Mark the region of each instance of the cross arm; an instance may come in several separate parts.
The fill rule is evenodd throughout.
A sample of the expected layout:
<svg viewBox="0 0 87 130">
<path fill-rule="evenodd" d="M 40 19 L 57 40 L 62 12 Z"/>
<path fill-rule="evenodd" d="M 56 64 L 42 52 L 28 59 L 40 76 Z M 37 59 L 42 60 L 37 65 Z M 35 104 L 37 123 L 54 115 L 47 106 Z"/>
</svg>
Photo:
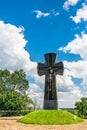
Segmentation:
<svg viewBox="0 0 87 130">
<path fill-rule="evenodd" d="M 55 75 L 56 74 L 63 75 L 64 69 L 64 67 L 63 62 L 59 62 L 59 63 L 54 64 L 53 68 L 54 70 Z"/>
<path fill-rule="evenodd" d="M 46 74 L 47 72 L 47 68 L 48 68 L 46 64 L 40 63 L 38 63 L 37 70 L 39 75 L 41 76 Z"/>
</svg>

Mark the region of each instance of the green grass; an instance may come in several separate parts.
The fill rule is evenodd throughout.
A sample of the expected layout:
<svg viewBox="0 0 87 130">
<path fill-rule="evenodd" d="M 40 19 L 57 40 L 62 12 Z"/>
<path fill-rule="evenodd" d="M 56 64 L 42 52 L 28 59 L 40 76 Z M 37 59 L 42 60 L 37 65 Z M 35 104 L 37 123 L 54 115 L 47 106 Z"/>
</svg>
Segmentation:
<svg viewBox="0 0 87 130">
<path fill-rule="evenodd" d="M 37 110 L 39 111 L 32 112 L 26 115 L 22 118 L 17 121 L 22 123 L 29 124 L 33 124 L 48 125 L 59 125 L 70 124 L 74 124 L 78 123 L 83 122 L 83 119 L 80 118 L 66 111 L 62 110 Z"/>
</svg>

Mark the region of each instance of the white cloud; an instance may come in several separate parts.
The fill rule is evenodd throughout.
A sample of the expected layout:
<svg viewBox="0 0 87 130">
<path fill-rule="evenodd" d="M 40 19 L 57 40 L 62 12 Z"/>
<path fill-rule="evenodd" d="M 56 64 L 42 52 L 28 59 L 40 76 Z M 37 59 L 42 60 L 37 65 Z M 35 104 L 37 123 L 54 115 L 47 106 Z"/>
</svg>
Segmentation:
<svg viewBox="0 0 87 130">
<path fill-rule="evenodd" d="M 56 87 L 58 87 L 58 91 L 61 92 L 70 92 L 74 94 L 75 92 L 76 90 L 77 92 L 77 97 L 81 96 L 80 95 L 80 91 L 78 86 L 76 86 L 72 80 L 72 78 L 70 74 L 69 75 L 70 71 L 67 71 L 65 68 L 64 73 L 64 75 L 62 76 L 57 76 L 57 82 L 58 86 Z M 64 64 L 65 66 L 65 63 Z"/>
<path fill-rule="evenodd" d="M 37 13 L 36 14 L 36 18 L 39 19 L 42 17 L 45 17 L 43 18 L 50 16 L 50 15 L 57 16 L 59 15 L 59 12 L 56 12 L 55 9 L 52 9 L 50 12 L 46 13 L 43 12 L 39 10 L 34 10 L 33 12 Z"/>
<path fill-rule="evenodd" d="M 0 21 L 0 68 L 3 69 L 7 69 L 5 68 L 12 70 L 20 69 L 24 69 L 27 73 L 32 74 L 32 72 L 36 72 L 35 71 L 34 67 L 35 69 L 37 65 L 36 63 L 31 61 L 30 59 L 30 55 L 29 54 L 25 49 L 24 47 L 26 46 L 27 42 L 24 38 L 23 29 L 24 31 L 23 27 L 17 27 L 13 25 L 9 24 L 6 24 L 2 21 Z"/>
<path fill-rule="evenodd" d="M 61 50 L 65 52 L 66 53 L 71 53 L 76 55 L 80 55 L 81 58 L 83 58 L 77 61 L 67 62 L 69 61 L 64 61 L 64 65 L 66 69 L 67 73 L 67 77 L 68 75 L 71 79 L 72 77 L 74 78 L 81 79 L 81 84 L 78 85 L 80 85 L 82 90 L 80 90 L 80 87 L 77 87 L 77 93 L 76 91 L 75 93 L 76 90 L 74 89 L 75 91 L 74 91 L 73 90 L 74 94 L 78 95 L 79 98 L 81 95 L 82 95 L 83 96 L 87 96 L 86 94 L 87 94 L 87 70 L 86 71 L 87 63 L 87 33 L 86 35 L 83 31 L 81 34 L 82 35 L 77 35 L 76 33 L 75 38 L 75 39 L 68 43 L 67 46 L 59 48 L 59 50 Z M 74 87 L 76 88 L 75 84 Z M 82 94 L 80 95 L 80 92 Z M 68 79 L 69 81 L 69 78 Z"/>
<path fill-rule="evenodd" d="M 67 73 L 71 76 L 75 78 L 83 79 L 86 78 L 87 74 L 86 67 L 87 65 L 87 61 L 81 60 L 80 60 L 76 62 L 71 62 L 65 61 L 64 64 L 67 69 Z"/>
<path fill-rule="evenodd" d="M 39 10 L 34 10 L 33 12 L 37 13 L 36 14 L 36 18 L 38 19 L 42 17 L 47 17 L 51 14 L 49 13 L 45 13 Z"/>
<path fill-rule="evenodd" d="M 74 84 L 71 77 L 69 76 L 67 71 L 65 70 L 64 76 L 56 76 L 57 82 L 56 81 L 57 88 L 58 104 L 59 108 L 64 107 L 68 107 L 66 108 L 70 107 L 74 107 L 75 102 L 79 100 L 82 96 L 81 92 L 79 87 Z M 32 99 L 36 102 L 37 100 L 37 105 L 38 103 L 37 107 L 40 103 L 42 108 L 43 107 L 44 93 L 44 89 L 45 85 L 44 87 L 45 81 L 45 77 L 41 76 L 43 77 L 38 78 L 40 77 L 36 78 L 40 81 L 38 82 L 33 83 L 31 84 L 30 82 L 29 94 Z"/>
<path fill-rule="evenodd" d="M 64 71 L 64 75 L 62 76 L 57 75 L 56 78 L 56 82 L 57 80 L 56 84 L 57 88 L 58 98 L 59 108 L 62 107 L 64 107 L 65 103 L 66 101 L 66 105 L 65 107 L 70 107 L 74 107 L 74 103 L 79 100 L 82 96 L 80 88 L 74 84 L 74 82 L 72 80 L 72 76 L 70 74 L 70 69 L 69 72 L 66 68 Z M 30 86 L 32 87 L 30 87 L 31 92 L 29 92 L 29 95 L 32 95 L 33 99 L 35 98 L 38 102 L 39 103 L 43 104 L 40 106 L 43 106 L 44 88 L 45 87 L 44 85 L 45 81 L 45 77 L 43 76 L 39 77 L 41 76 L 35 75 L 35 84 L 37 84 L 38 87 L 39 85 L 38 91 L 37 93 L 37 89 L 36 85 L 32 85 L 35 87 Z M 64 66 L 68 68 L 69 65 L 65 62 L 64 61 Z M 72 98 L 66 98 L 70 96 Z M 62 103 L 61 101 L 62 99 Z M 72 71 L 73 73 L 73 70 Z"/>
<path fill-rule="evenodd" d="M 66 0 L 64 3 L 63 8 L 68 11 L 70 6 L 75 6 L 78 2 L 80 0 Z"/>
<path fill-rule="evenodd" d="M 0 69 L 9 69 L 15 71 L 13 70 L 19 69 L 23 69 L 26 71 L 28 76 L 32 76 L 35 82 L 33 83 L 30 82 L 29 94 L 34 100 L 35 98 L 38 100 L 38 104 L 42 104 L 41 107 L 43 104 L 44 88 L 44 84 L 45 80 L 44 76 L 38 76 L 36 70 L 37 72 L 37 64 L 36 62 L 32 62 L 30 58 L 29 51 L 28 53 L 25 49 L 25 45 L 26 47 L 27 42 L 24 37 L 23 31 L 23 27 L 17 27 L 13 25 L 4 23 L 3 21 L 0 21 Z M 67 95 L 65 93 L 73 95 L 70 97 L 75 97 L 76 94 L 76 98 L 73 98 L 74 102 L 75 101 L 81 97 L 81 92 L 78 86 L 75 85 L 72 80 L 72 75 L 73 77 L 75 76 L 79 78 L 81 78 L 81 74 L 83 76 L 83 80 L 82 84 L 84 84 L 84 88 L 86 88 L 86 79 L 87 75 L 85 71 L 86 66 L 87 62 L 84 62 L 84 66 L 81 71 L 81 66 L 83 62 L 81 63 L 80 64 L 81 60 L 80 62 L 71 64 L 72 63 L 66 62 L 64 62 L 64 66 L 67 68 L 64 73 L 64 76 L 57 76 L 57 82 L 58 92 L 59 94 L 62 93 L 61 97 L 62 95 L 66 95 L 61 98 L 60 97 L 58 98 L 59 102 L 61 101 L 59 100 L 66 100 L 66 104 L 68 104 L 68 101 L 69 103 L 71 99 L 67 99 Z M 86 40 L 86 34 L 82 33 L 82 37 L 78 36 L 77 38 L 81 40 L 82 38 L 84 42 L 85 40 L 85 44 L 87 43 Z M 81 54 L 81 56 L 85 57 L 85 56 Z M 63 104 L 61 103 L 60 103 L 60 106 Z M 70 107 L 71 105 L 73 103 L 70 103 Z M 82 53 L 86 53 L 85 51 Z M 63 47 L 62 50 L 64 50 Z M 85 50 L 87 49 L 85 48 L 84 48 Z M 78 52 L 80 53 L 79 50 Z M 72 69 L 73 67 L 73 71 Z M 79 48 L 79 45 L 78 46 Z M 67 52 L 67 49 L 66 50 Z"/>
<path fill-rule="evenodd" d="M 17 27 L 11 24 L 7 24 L 2 21 L 0 21 L 0 69 L 8 69 L 12 71 L 22 69 L 26 72 L 28 76 L 30 76 L 37 81 L 39 77 L 37 74 L 37 63 L 31 61 L 29 51 L 28 53 L 25 49 L 25 45 L 26 47 L 27 42 L 24 37 L 23 30 L 24 32 L 24 28 L 22 27 Z M 41 94 L 36 91 L 40 90 L 40 89 L 37 83 L 33 84 L 35 83 L 29 83 L 30 88 L 29 89 L 29 95 L 32 99 L 36 97 L 37 97 L 40 102 Z"/>
<path fill-rule="evenodd" d="M 74 54 L 79 54 L 82 59 L 87 60 L 87 33 L 86 35 L 83 31 L 81 34 L 81 35 L 76 34 L 75 37 L 75 39 L 68 43 L 69 44 L 65 47 L 62 47 L 58 50 L 61 50 L 65 52 L 68 52 Z"/>
<path fill-rule="evenodd" d="M 87 21 L 87 5 L 83 4 L 83 7 L 82 8 L 77 10 L 76 15 L 77 16 L 71 16 L 70 18 L 76 23 L 78 23 L 82 21 L 80 20 Z"/>
<path fill-rule="evenodd" d="M 77 95 L 74 95 L 70 92 L 59 92 L 58 95 L 58 100 L 59 98 L 58 103 L 59 108 L 74 108 L 75 106 L 75 102 L 80 100 L 75 96 Z"/>
<path fill-rule="evenodd" d="M 64 71 L 64 75 L 62 76 L 56 76 L 57 78 L 57 84 L 56 82 L 58 90 L 57 89 L 58 99 L 59 108 L 63 107 L 67 108 L 71 108 L 74 107 L 75 102 L 79 100 L 82 96 L 82 94 L 79 86 L 75 85 L 76 84 L 72 81 L 72 77 L 71 70 L 68 71 L 67 69 L 69 69 L 68 66 L 68 64 L 64 62 L 64 67 L 65 67 Z M 73 70 L 72 71 L 73 73 Z"/>
<path fill-rule="evenodd" d="M 27 92 L 34 102 L 35 104 L 36 102 L 36 107 L 41 107 L 42 109 L 43 105 L 44 93 L 44 91 L 43 86 L 41 89 L 41 85 L 39 85 L 36 83 L 30 83 L 29 86 L 30 86 L 28 92 Z"/>
</svg>

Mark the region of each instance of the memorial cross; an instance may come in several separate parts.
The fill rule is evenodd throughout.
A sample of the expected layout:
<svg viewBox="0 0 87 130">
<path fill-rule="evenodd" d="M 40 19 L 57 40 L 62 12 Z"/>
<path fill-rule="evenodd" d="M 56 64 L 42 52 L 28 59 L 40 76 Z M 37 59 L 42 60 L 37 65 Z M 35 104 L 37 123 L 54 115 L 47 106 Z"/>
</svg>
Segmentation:
<svg viewBox="0 0 87 130">
<path fill-rule="evenodd" d="M 56 77 L 57 73 L 59 75 L 63 75 L 64 67 L 63 68 L 63 63 L 61 62 L 57 63 L 55 62 L 56 58 L 56 53 L 48 53 L 44 55 L 46 63 L 45 61 L 44 65 L 43 63 L 38 63 L 38 69 L 37 67 L 38 73 L 40 76 L 45 75 L 45 83 L 44 98 L 44 104 L 43 108 L 46 109 L 58 109 L 57 95 L 56 86 Z"/>
</svg>

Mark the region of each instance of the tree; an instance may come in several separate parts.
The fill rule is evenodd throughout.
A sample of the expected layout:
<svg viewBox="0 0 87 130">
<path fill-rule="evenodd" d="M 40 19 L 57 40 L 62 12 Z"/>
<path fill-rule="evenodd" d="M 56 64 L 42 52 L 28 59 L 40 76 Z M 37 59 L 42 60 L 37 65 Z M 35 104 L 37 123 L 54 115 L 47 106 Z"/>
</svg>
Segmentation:
<svg viewBox="0 0 87 130">
<path fill-rule="evenodd" d="M 28 80 L 26 79 L 26 75 L 24 71 L 23 70 L 15 71 L 12 73 L 10 71 L 6 70 L 0 70 L 0 110 L 27 110 L 29 109 L 28 105 L 29 107 L 29 104 L 33 104 L 33 102 L 26 93 L 26 92 L 29 87 Z"/>
<path fill-rule="evenodd" d="M 21 93 L 21 94 L 25 94 L 26 90 L 29 88 L 28 81 L 27 79 L 26 81 L 26 75 L 24 71 L 23 70 L 15 71 L 12 73 L 11 73 L 7 70 L 0 70 L 0 92 L 12 90 L 10 91 L 17 91 Z"/>
<path fill-rule="evenodd" d="M 78 115 L 82 117 L 87 118 L 87 97 L 83 97 L 83 99 L 82 97 L 80 102 L 76 102 L 75 104 L 76 108 L 78 111 Z"/>
<path fill-rule="evenodd" d="M 28 98 L 26 94 L 26 96 L 24 95 L 20 95 L 20 93 L 13 91 L 7 91 L 7 92 L 0 94 L 0 110 L 28 110 L 28 103 L 32 103 L 32 101 L 29 97 Z"/>
<path fill-rule="evenodd" d="M 8 81 L 9 81 L 10 76 L 10 72 L 7 70 L 0 70 L 0 93 L 4 92 L 5 90 L 6 92 L 6 88 L 9 87 Z"/>
</svg>

